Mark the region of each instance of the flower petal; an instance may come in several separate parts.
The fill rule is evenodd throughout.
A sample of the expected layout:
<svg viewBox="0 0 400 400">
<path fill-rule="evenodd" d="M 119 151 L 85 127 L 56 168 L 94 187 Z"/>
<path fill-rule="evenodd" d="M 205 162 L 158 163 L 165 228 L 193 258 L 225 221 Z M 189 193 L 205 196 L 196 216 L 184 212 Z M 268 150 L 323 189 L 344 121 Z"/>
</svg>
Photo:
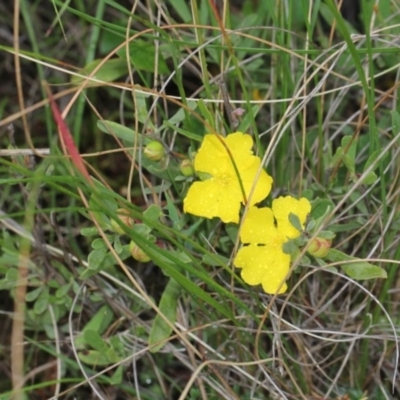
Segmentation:
<svg viewBox="0 0 400 400">
<path fill-rule="evenodd" d="M 249 196 L 255 184 L 255 187 L 250 199 L 250 204 L 251 206 L 265 199 L 270 193 L 273 180 L 271 176 L 268 175 L 266 171 L 262 169 L 258 177 L 257 181 L 255 181 L 261 162 L 259 158 L 254 156 L 255 159 L 253 163 L 250 168 L 244 169 L 240 169 L 240 174 L 247 199 L 249 199 Z"/>
<path fill-rule="evenodd" d="M 280 197 L 273 200 L 272 205 L 272 210 L 276 220 L 277 224 L 278 230 L 288 238 L 290 239 L 298 237 L 301 233 L 289 222 L 289 214 L 292 213 L 298 216 L 303 228 L 307 217 L 311 210 L 311 204 L 306 198 L 296 199 L 290 196 Z"/>
<path fill-rule="evenodd" d="M 271 209 L 266 207 L 260 208 L 254 207 L 250 207 L 246 215 L 241 228 L 240 235 L 241 243 L 265 244 L 269 243 L 271 239 L 278 234 L 276 227 L 275 227 L 273 214 Z"/>
<path fill-rule="evenodd" d="M 211 178 L 202 182 L 197 182 L 190 188 L 184 203 L 184 211 L 207 218 L 220 217 L 223 222 L 239 222 L 240 201 L 245 203 L 254 186 L 250 204 L 252 205 L 264 199 L 271 191 L 272 179 L 264 170 L 260 169 L 261 163 L 259 157 L 254 156 L 252 150 L 253 140 L 250 135 L 238 131 L 225 137 L 212 134 L 206 134 L 194 161 L 195 171 L 210 174 Z M 240 182 L 242 182 L 244 193 L 243 195 Z"/>
<path fill-rule="evenodd" d="M 204 138 L 200 148 L 197 153 L 194 162 L 194 167 L 196 171 L 208 173 L 215 176 L 226 171 L 230 167 L 231 163 L 228 152 L 222 143 L 226 140 L 221 136 L 217 137 L 217 135 L 213 134 L 206 134 Z"/>
<path fill-rule="evenodd" d="M 230 134 L 226 137 L 225 141 L 231 152 L 233 158 L 237 166 L 240 170 L 248 168 L 254 163 L 255 159 L 260 159 L 253 155 L 252 147 L 253 145 L 253 140 L 251 136 L 247 134 L 240 132 L 235 132 Z"/>
<path fill-rule="evenodd" d="M 240 192 L 232 193 L 232 191 L 227 190 L 212 178 L 202 182 L 196 182 L 192 184 L 184 200 L 184 212 L 207 218 L 219 217 L 225 224 L 231 222 L 238 223 L 239 221 L 239 215 L 241 195 Z"/>
<path fill-rule="evenodd" d="M 240 249 L 234 261 L 234 265 L 238 268 L 242 268 L 241 275 L 243 280 L 250 285 L 256 285 L 261 284 L 265 292 L 270 294 L 283 293 L 287 290 L 286 282 L 281 286 L 289 270 L 290 262 L 290 256 L 284 253 L 281 248 L 274 246 L 263 246 L 249 245 Z"/>
</svg>

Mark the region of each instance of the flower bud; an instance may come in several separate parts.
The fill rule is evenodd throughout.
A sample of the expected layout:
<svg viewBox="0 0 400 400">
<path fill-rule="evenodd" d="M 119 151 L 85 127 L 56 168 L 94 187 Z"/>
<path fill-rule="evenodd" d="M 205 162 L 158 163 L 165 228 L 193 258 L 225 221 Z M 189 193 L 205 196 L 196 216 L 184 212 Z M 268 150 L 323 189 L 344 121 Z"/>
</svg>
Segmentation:
<svg viewBox="0 0 400 400">
<path fill-rule="evenodd" d="M 163 145 L 160 141 L 154 140 L 147 144 L 144 149 L 144 155 L 149 159 L 155 161 L 159 161 L 163 158 L 165 154 L 165 150 Z"/>
<path fill-rule="evenodd" d="M 129 249 L 130 253 L 135 260 L 145 263 L 146 262 L 148 262 L 152 259 L 133 241 L 131 241 L 129 245 Z"/>
<path fill-rule="evenodd" d="M 328 239 L 317 237 L 312 240 L 309 245 L 307 251 L 309 254 L 317 258 L 325 258 L 328 253 L 330 249 L 332 241 Z"/>
<path fill-rule="evenodd" d="M 119 208 L 116 212 L 118 216 L 118 218 L 122 221 L 125 226 L 132 227 L 134 224 L 134 220 L 130 215 L 129 210 L 123 208 Z M 119 234 L 123 234 L 125 233 L 123 229 L 120 225 L 116 220 L 112 219 L 111 222 L 111 230 Z"/>
<path fill-rule="evenodd" d="M 183 176 L 190 177 L 188 176 L 193 176 L 195 172 L 194 169 L 192 162 L 188 159 L 183 159 L 181 162 L 179 167 L 181 172 Z"/>
</svg>

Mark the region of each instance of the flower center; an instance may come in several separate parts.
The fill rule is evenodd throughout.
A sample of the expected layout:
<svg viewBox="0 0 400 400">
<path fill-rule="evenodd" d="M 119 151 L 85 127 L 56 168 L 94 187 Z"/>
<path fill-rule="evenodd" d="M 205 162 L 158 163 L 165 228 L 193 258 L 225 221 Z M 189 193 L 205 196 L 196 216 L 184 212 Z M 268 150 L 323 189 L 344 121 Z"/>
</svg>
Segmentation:
<svg viewBox="0 0 400 400">
<path fill-rule="evenodd" d="M 216 183 L 218 183 L 220 185 L 225 187 L 230 185 L 232 181 L 233 177 L 232 174 L 228 173 L 220 173 L 222 174 L 217 174 L 219 175 L 215 177 Z"/>
</svg>

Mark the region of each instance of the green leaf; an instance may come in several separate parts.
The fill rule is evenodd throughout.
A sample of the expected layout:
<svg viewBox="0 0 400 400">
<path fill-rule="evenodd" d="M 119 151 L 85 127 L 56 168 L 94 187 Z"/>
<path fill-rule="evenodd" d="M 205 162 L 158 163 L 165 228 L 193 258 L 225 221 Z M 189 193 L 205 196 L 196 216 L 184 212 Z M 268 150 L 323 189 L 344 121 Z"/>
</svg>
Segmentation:
<svg viewBox="0 0 400 400">
<path fill-rule="evenodd" d="M 84 350 L 86 351 L 78 352 L 78 356 L 80 360 L 84 363 L 88 365 L 99 366 L 107 366 L 113 363 L 109 359 L 107 354 L 101 351 L 95 350 Z"/>
<path fill-rule="evenodd" d="M 330 212 L 333 208 L 334 206 L 332 201 L 325 199 L 318 198 L 312 201 L 312 210 L 310 214 L 310 218 L 317 220 L 320 218 L 325 218 Z"/>
<path fill-rule="evenodd" d="M 114 238 L 113 246 L 116 252 L 120 255 L 122 253 L 123 249 L 123 247 L 121 243 L 120 238 L 118 235 L 115 235 Z"/>
<path fill-rule="evenodd" d="M 102 63 L 101 67 L 96 72 L 92 77 L 98 80 L 105 82 L 111 82 L 123 76 L 128 74 L 128 68 L 126 60 L 122 58 L 113 58 L 115 59 L 110 59 L 104 62 L 104 59 L 98 59 L 93 61 L 88 64 L 82 69 L 78 72 L 82 75 L 88 76 Z M 76 84 L 80 84 L 84 79 L 76 76 L 72 76 L 71 83 Z"/>
<path fill-rule="evenodd" d="M 36 301 L 34 305 L 34 310 L 35 314 L 39 315 L 43 313 L 47 308 L 49 304 L 49 291 L 48 287 L 44 287 Z"/>
<path fill-rule="evenodd" d="M 112 376 L 109 379 L 109 381 L 110 385 L 115 386 L 121 384 L 123 376 L 124 368 L 124 366 L 123 365 L 119 365 Z"/>
<path fill-rule="evenodd" d="M 25 299 L 27 302 L 31 302 L 36 300 L 38 298 L 44 287 L 42 286 L 39 287 L 30 291 L 26 294 Z"/>
<path fill-rule="evenodd" d="M 318 237 L 325 239 L 332 240 L 336 237 L 336 234 L 334 232 L 327 230 L 326 230 L 318 233 Z"/>
<path fill-rule="evenodd" d="M 160 207 L 155 204 L 152 204 L 151 206 L 147 208 L 147 210 L 143 212 L 143 217 L 150 221 L 158 221 L 159 219 L 163 214 L 163 213 Z"/>
<path fill-rule="evenodd" d="M 357 139 L 356 139 L 352 136 L 344 136 L 341 141 L 342 148 L 344 153 L 342 157 L 344 163 L 349 170 L 350 172 L 354 173 L 355 171 L 355 162 L 357 146 Z"/>
<path fill-rule="evenodd" d="M 96 332 L 100 335 L 102 335 L 112 322 L 114 315 L 112 309 L 108 305 L 104 305 L 94 314 L 90 321 L 86 324 L 81 333 L 75 340 L 75 346 L 79 349 L 84 348 L 85 342 L 84 335 L 86 331 L 90 330 Z"/>
<path fill-rule="evenodd" d="M 173 116 L 166 121 L 163 122 L 163 124 L 160 129 L 161 130 L 163 129 L 164 125 L 164 124 L 168 123 L 168 125 L 169 126 L 173 126 L 177 125 L 185 120 L 186 116 L 186 111 L 184 108 L 180 108 Z M 187 101 L 187 106 L 190 110 L 194 110 L 197 106 L 197 102 L 195 101 Z M 167 125 L 165 125 L 166 128 L 167 126 Z"/>
<path fill-rule="evenodd" d="M 97 238 L 93 240 L 91 244 L 91 247 L 96 250 L 105 248 L 106 249 L 107 249 L 107 245 L 103 239 L 104 238 Z"/>
<path fill-rule="evenodd" d="M 112 210 L 117 210 L 117 205 L 110 202 L 103 198 L 99 198 L 99 194 L 93 193 L 89 200 L 90 210 L 96 220 L 100 225 L 103 229 L 107 229 L 111 224 L 110 220 L 102 210 L 107 206 L 107 209 Z M 104 208 L 101 208 L 101 204 Z"/>
<path fill-rule="evenodd" d="M 381 154 L 383 152 L 380 150 L 376 150 L 369 156 L 365 164 L 363 171 L 365 172 L 371 165 L 375 163 L 375 162 Z M 376 163 L 372 171 L 376 170 L 378 168 L 379 164 L 380 163 Z M 379 161 L 382 162 L 383 158 Z"/>
<path fill-rule="evenodd" d="M 6 281 L 7 281 L 14 284 L 18 282 L 19 275 L 18 270 L 17 268 L 11 267 L 7 270 L 6 277 Z"/>
<path fill-rule="evenodd" d="M 122 140 L 127 143 L 132 144 L 136 141 L 138 145 L 141 143 L 141 139 L 142 135 L 138 134 L 133 130 L 118 123 L 112 121 L 102 120 L 98 120 L 97 125 L 98 129 L 103 132 L 111 135 L 115 135 L 118 139 Z M 148 140 L 143 140 L 145 145 L 153 139 L 148 138 Z"/>
<path fill-rule="evenodd" d="M 171 9 L 179 15 L 183 22 L 188 22 L 192 20 L 192 14 L 186 0 L 170 0 L 171 5 Z"/>
<path fill-rule="evenodd" d="M 65 297 L 71 288 L 73 282 L 71 279 L 71 282 L 67 284 L 61 286 L 56 290 L 55 297 L 59 299 L 61 299 Z"/>
<path fill-rule="evenodd" d="M 143 223 L 135 223 L 131 229 L 136 233 L 144 237 L 149 237 L 150 231 L 151 233 L 151 228 L 147 225 Z"/>
<path fill-rule="evenodd" d="M 341 160 L 342 159 L 343 151 L 342 147 L 338 147 L 335 152 L 335 153 L 332 157 L 331 162 L 330 160 L 329 166 L 330 168 L 334 168 Z"/>
<path fill-rule="evenodd" d="M 350 155 L 343 153 L 342 155 L 342 159 L 343 163 L 346 167 L 350 173 L 352 177 L 355 175 L 355 159 L 351 158 Z"/>
<path fill-rule="evenodd" d="M 98 234 L 98 231 L 96 227 L 88 227 L 86 228 L 82 228 L 80 232 L 82 236 L 88 236 L 86 237 L 95 236 Z"/>
<path fill-rule="evenodd" d="M 377 181 L 378 177 L 375 172 L 371 171 L 363 178 L 361 183 L 364 185 L 371 185 L 375 183 Z"/>
<path fill-rule="evenodd" d="M 341 266 L 343 270 L 347 275 L 353 279 L 358 280 L 364 280 L 380 278 L 387 278 L 387 272 L 382 268 L 369 263 L 368 262 L 360 261 L 360 262 L 343 265 Z"/>
<path fill-rule="evenodd" d="M 159 306 L 160 311 L 163 315 L 173 326 L 176 320 L 176 319 L 179 296 L 180 296 L 181 288 L 179 284 L 175 280 L 171 278 L 168 283 L 162 295 Z M 150 350 L 153 353 L 157 352 L 162 348 L 172 332 L 172 328 L 158 313 L 154 319 L 149 338 L 149 346 L 152 346 Z"/>
<path fill-rule="evenodd" d="M 341 251 L 334 249 L 330 249 L 328 254 L 324 259 L 333 262 L 341 262 L 340 266 L 346 275 L 353 279 L 358 280 L 364 280 L 380 278 L 387 278 L 387 273 L 383 268 L 379 267 L 357 258 L 349 256 Z M 347 261 L 351 261 L 350 263 Z"/>
<path fill-rule="evenodd" d="M 378 159 L 377 158 L 382 154 L 381 150 L 377 150 L 370 155 L 365 164 L 363 171 L 364 173 L 371 165 L 375 164 L 374 169 L 369 172 L 365 178 L 363 178 L 362 183 L 364 185 L 371 185 L 375 183 L 378 178 L 376 173 L 373 171 L 377 169 L 379 165 L 383 160 L 381 160 L 377 163 L 374 162 Z"/>
<path fill-rule="evenodd" d="M 106 352 L 106 355 L 110 363 L 115 363 L 119 362 L 121 358 L 116 352 L 113 348 L 108 348 Z"/>
<path fill-rule="evenodd" d="M 182 230 L 182 227 L 183 223 L 182 218 L 180 218 L 177 208 L 168 193 L 169 192 L 165 192 L 165 195 L 167 203 L 167 209 L 168 215 L 171 221 L 172 221 L 172 225 L 174 229 Z"/>
<path fill-rule="evenodd" d="M 202 258 L 202 262 L 207 265 L 217 267 L 221 267 L 225 266 L 229 264 L 229 259 L 218 254 L 205 254 Z"/>
<path fill-rule="evenodd" d="M 90 329 L 86 329 L 83 334 L 83 337 L 85 342 L 87 346 L 89 346 L 94 349 L 100 351 L 105 351 L 109 348 L 107 344 L 96 330 Z"/>
<path fill-rule="evenodd" d="M 283 244 L 282 249 L 285 254 L 287 254 L 291 255 L 291 258 L 294 259 L 298 256 L 296 255 L 299 254 L 299 249 L 294 240 L 289 240 Z"/>
<path fill-rule="evenodd" d="M 261 108 L 260 105 L 255 104 L 251 108 L 251 112 L 247 112 L 247 110 L 244 116 L 240 121 L 237 131 L 244 132 L 248 132 L 256 117 Z"/>
<path fill-rule="evenodd" d="M 185 129 L 179 127 L 172 124 L 168 121 L 163 121 L 165 122 L 163 124 L 167 127 L 175 131 L 185 137 L 189 139 L 193 140 L 197 142 L 201 142 L 203 140 L 204 136 L 199 134 L 192 131 L 189 131 Z"/>
<path fill-rule="evenodd" d="M 213 107 L 211 106 L 213 105 L 208 103 L 206 104 L 203 99 L 200 99 L 197 104 L 201 115 L 210 126 L 215 126 L 214 116 L 213 112 L 210 112 L 209 107 Z"/>
<path fill-rule="evenodd" d="M 156 65 L 158 74 L 166 74 L 170 71 L 165 61 L 160 52 L 158 52 L 157 63 L 156 62 L 156 46 L 150 41 L 146 41 L 137 39 L 130 42 L 129 45 L 129 56 L 132 63 L 137 70 L 141 71 L 156 72 L 155 69 Z M 121 57 L 126 57 L 126 50 L 127 49 L 123 48 L 116 53 Z"/>
<path fill-rule="evenodd" d="M 303 230 L 303 228 L 299 218 L 297 215 L 291 212 L 289 214 L 289 221 L 293 227 L 297 229 L 300 232 L 304 231 Z"/>
<path fill-rule="evenodd" d="M 96 249 L 90 252 L 88 258 L 88 268 L 91 270 L 98 271 L 102 268 L 104 261 L 106 255 L 108 251 L 108 248 L 102 247 L 103 248 Z"/>
</svg>

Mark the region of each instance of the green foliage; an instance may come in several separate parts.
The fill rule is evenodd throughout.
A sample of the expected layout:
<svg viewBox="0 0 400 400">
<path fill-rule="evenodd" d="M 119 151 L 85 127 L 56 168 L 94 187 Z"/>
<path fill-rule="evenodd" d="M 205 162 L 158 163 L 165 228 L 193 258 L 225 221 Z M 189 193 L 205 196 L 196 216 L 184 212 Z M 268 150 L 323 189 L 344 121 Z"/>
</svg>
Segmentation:
<svg viewBox="0 0 400 400">
<path fill-rule="evenodd" d="M 360 0 L 359 16 L 355 2 L 341 2 L 351 16 L 344 19 L 334 0 L 286 2 L 249 0 L 226 2 L 169 0 L 165 2 L 140 2 L 131 7 L 115 1 L 71 2 L 53 0 L 50 8 L 41 3 L 20 2 L 19 49 L 5 33 L 0 50 L 4 60 L 0 101 L 0 284 L 2 299 L 0 323 L 4 328 L 0 354 L 10 373 L 0 377 L 0 398 L 11 398 L 12 380 L 22 364 L 24 398 L 86 397 L 160 399 L 281 398 L 396 399 L 398 343 L 399 302 L 398 293 L 399 171 L 400 119 L 395 72 L 398 68 L 399 0 Z M 273 179 L 273 197 L 289 194 L 309 199 L 313 208 L 303 229 L 294 212 L 288 219 L 303 234 L 285 244 L 284 252 L 291 255 L 292 267 L 287 278 L 288 291 L 284 295 L 268 296 L 258 286 L 247 286 L 231 263 L 239 248 L 240 225 L 199 218 L 183 212 L 183 202 L 190 186 L 205 175 L 184 176 L 180 170 L 181 160 L 193 161 L 206 133 L 228 134 L 233 130 L 247 132 L 254 138 L 254 150 Z M 57 133 L 41 83 L 48 80 L 94 182 L 90 185 L 76 173 Z M 23 362 L 14 357 L 9 344 L 15 332 L 22 333 Z M 15 31 L 13 9 L 3 7 L 1 20 L 6 33 Z M 146 159 L 143 148 L 155 140 L 162 148 L 162 158 Z M 307 247 L 313 239 L 329 249 L 324 256 L 309 255 Z M 129 251 L 133 242 L 151 259 L 146 263 L 137 262 Z M 22 319 L 14 318 L 20 288 L 25 309 Z M 96 83 L 87 81 L 76 74 L 94 77 Z M 238 127 L 229 126 L 233 111 Z M 260 205 L 272 205 L 270 197 Z"/>
<path fill-rule="evenodd" d="M 156 317 L 153 323 L 149 338 L 149 343 L 152 352 L 156 352 L 161 349 L 172 332 L 172 328 L 176 320 L 177 310 L 181 288 L 179 284 L 172 279 L 170 279 L 162 295 L 159 306 L 160 313 Z"/>
</svg>

